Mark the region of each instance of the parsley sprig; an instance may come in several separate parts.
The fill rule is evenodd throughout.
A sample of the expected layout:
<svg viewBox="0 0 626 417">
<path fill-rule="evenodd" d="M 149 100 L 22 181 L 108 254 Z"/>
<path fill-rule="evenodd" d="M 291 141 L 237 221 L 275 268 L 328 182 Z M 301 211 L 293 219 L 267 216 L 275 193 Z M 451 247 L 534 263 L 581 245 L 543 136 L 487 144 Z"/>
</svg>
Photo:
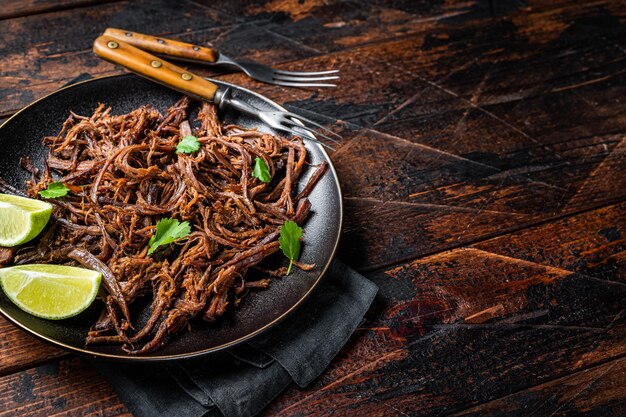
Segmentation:
<svg viewBox="0 0 626 417">
<path fill-rule="evenodd" d="M 263 159 L 259 157 L 256 157 L 255 164 L 252 175 L 257 178 L 261 181 L 267 183 L 271 182 L 271 175 L 268 167 Z"/>
<path fill-rule="evenodd" d="M 184 153 L 189 154 L 196 152 L 200 149 L 200 143 L 197 137 L 192 135 L 186 135 L 178 144 L 176 148 L 176 154 Z"/>
<path fill-rule="evenodd" d="M 155 250 L 161 246 L 167 245 L 187 236 L 191 233 L 191 228 L 188 222 L 179 222 L 179 220 L 170 218 L 162 218 L 157 223 L 155 233 L 149 240 L 149 246 L 148 255 L 152 254 Z"/>
<path fill-rule="evenodd" d="M 48 184 L 47 189 L 39 191 L 39 196 L 46 198 L 56 198 L 66 196 L 70 190 L 65 186 L 65 184 L 59 181 Z"/>
<path fill-rule="evenodd" d="M 294 261 L 297 261 L 299 257 L 301 248 L 301 239 L 303 230 L 294 221 L 288 220 L 281 226 L 279 240 L 280 248 L 284 254 L 290 261 L 287 271 L 288 276 L 293 266 Z"/>
</svg>

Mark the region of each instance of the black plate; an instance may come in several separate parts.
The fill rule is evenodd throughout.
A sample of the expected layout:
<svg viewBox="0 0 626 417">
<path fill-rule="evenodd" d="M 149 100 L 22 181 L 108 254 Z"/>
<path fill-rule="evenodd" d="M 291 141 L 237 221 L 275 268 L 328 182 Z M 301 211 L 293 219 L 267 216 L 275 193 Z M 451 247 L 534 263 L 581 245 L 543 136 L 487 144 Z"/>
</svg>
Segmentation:
<svg viewBox="0 0 626 417">
<path fill-rule="evenodd" d="M 340 188 L 336 173 L 326 152 L 320 145 L 306 141 L 310 164 L 318 164 L 326 160 L 330 165 L 330 169 L 316 186 L 311 196 L 312 212 L 304 227 L 305 232 L 301 260 L 306 263 L 316 263 L 317 269 L 307 272 L 296 269 L 287 277 L 274 279 L 268 290 L 252 292 L 245 298 L 239 308 L 212 324 L 194 322 L 191 331 L 184 332 L 159 351 L 139 357 L 127 355 L 118 346 L 108 345 L 84 346 L 84 340 L 87 330 L 97 317 L 102 305 L 98 302 L 76 318 L 58 321 L 49 321 L 32 316 L 17 308 L 0 290 L 0 313 L 19 327 L 36 336 L 63 348 L 79 353 L 95 356 L 141 361 L 165 360 L 192 357 L 210 353 L 242 342 L 260 333 L 283 319 L 306 298 L 324 275 L 334 255 L 340 237 L 342 221 L 342 205 Z M 133 75 L 123 75 L 89 80 L 60 90 L 29 105 L 0 126 L 0 176 L 21 190 L 30 175 L 19 167 L 19 157 L 30 156 L 37 167 L 41 165 L 48 151 L 42 144 L 42 137 L 57 134 L 70 110 L 82 115 L 90 115 L 100 101 L 111 106 L 114 114 L 124 113 L 148 103 L 163 111 L 177 100 L 181 94 Z M 259 108 L 273 110 L 282 108 L 273 102 L 248 90 L 215 80 L 218 85 L 233 87 L 235 96 Z M 226 113 L 219 116 L 227 122 L 271 132 L 270 128 L 256 120 L 237 114 Z M 306 168 L 300 187 L 313 172 L 313 168 Z"/>
</svg>

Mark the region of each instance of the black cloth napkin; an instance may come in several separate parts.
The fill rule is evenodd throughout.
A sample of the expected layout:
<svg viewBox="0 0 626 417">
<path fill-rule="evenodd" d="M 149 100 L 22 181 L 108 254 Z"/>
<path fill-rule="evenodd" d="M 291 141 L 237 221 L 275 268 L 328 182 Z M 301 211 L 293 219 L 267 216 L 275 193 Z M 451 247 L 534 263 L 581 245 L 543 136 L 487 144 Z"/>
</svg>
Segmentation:
<svg viewBox="0 0 626 417">
<path fill-rule="evenodd" d="M 378 290 L 377 286 L 355 271 L 336 260 L 323 280 L 301 307 L 282 322 L 253 340 L 230 350 L 197 359 L 157 364 L 130 365 L 97 360 L 88 360 L 109 382 L 130 411 L 137 417 L 171 416 L 184 417 L 218 416 L 231 417 L 247 417 L 256 415 L 292 382 L 303 388 L 320 375 L 362 321 Z"/>
</svg>

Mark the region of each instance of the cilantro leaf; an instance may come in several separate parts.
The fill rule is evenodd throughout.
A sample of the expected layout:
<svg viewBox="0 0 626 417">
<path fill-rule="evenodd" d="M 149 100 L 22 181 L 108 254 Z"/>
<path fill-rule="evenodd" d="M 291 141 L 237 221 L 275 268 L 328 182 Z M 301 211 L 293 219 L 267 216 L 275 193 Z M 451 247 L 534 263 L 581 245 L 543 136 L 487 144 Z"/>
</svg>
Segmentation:
<svg viewBox="0 0 626 417">
<path fill-rule="evenodd" d="M 176 154 L 185 153 L 190 154 L 196 152 L 200 149 L 200 143 L 197 137 L 192 135 L 187 135 L 179 142 L 176 148 Z"/>
<path fill-rule="evenodd" d="M 39 191 L 39 195 L 45 198 L 55 198 L 62 197 L 68 194 L 69 190 L 62 182 L 53 182 L 47 185 L 47 189 Z"/>
<path fill-rule="evenodd" d="M 267 183 L 271 182 L 271 175 L 269 171 L 268 167 L 262 158 L 256 156 L 255 164 L 252 175 L 257 178 L 261 181 Z"/>
<path fill-rule="evenodd" d="M 300 255 L 301 245 L 300 239 L 302 235 L 302 228 L 297 225 L 294 221 L 288 220 L 281 226 L 279 240 L 280 248 L 284 254 L 290 261 L 287 272 L 289 276 L 294 261 L 297 261 Z"/>
<path fill-rule="evenodd" d="M 191 228 L 188 222 L 185 221 L 181 223 L 177 219 L 167 218 L 162 218 L 157 223 L 155 233 L 149 240 L 149 246 L 148 255 L 152 254 L 158 247 L 169 244 L 177 240 L 188 236 L 191 232 Z"/>
</svg>

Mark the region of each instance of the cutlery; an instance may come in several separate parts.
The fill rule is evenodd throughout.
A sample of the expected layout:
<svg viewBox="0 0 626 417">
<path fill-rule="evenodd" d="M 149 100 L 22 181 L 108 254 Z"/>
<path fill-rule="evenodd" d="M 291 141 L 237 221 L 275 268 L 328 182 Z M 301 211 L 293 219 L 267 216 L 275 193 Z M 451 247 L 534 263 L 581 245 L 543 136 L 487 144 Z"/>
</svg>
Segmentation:
<svg viewBox="0 0 626 417">
<path fill-rule="evenodd" d="M 339 79 L 337 70 L 333 70 L 314 72 L 295 72 L 276 69 L 258 63 L 237 61 L 228 57 L 222 53 L 210 48 L 144 34 L 112 28 L 106 28 L 104 35 L 112 37 L 147 51 L 181 60 L 196 62 L 212 65 L 226 65 L 237 68 L 245 73 L 250 77 L 261 82 L 283 86 L 294 87 L 336 87 L 336 84 L 321 82 Z"/>
<path fill-rule="evenodd" d="M 228 107 L 260 119 L 272 128 L 290 133 L 290 134 L 304 136 L 313 141 L 333 150 L 331 146 L 317 140 L 313 133 L 337 144 L 341 137 L 329 129 L 313 121 L 291 112 L 283 111 L 264 111 L 256 108 L 247 103 L 232 96 L 230 89 L 221 89 L 214 83 L 184 69 L 110 36 L 103 35 L 94 40 L 93 51 L 100 57 L 111 62 L 122 66 L 134 73 L 186 94 L 215 103 L 221 109 Z M 320 133 L 315 128 L 323 130 L 326 134 Z"/>
</svg>

